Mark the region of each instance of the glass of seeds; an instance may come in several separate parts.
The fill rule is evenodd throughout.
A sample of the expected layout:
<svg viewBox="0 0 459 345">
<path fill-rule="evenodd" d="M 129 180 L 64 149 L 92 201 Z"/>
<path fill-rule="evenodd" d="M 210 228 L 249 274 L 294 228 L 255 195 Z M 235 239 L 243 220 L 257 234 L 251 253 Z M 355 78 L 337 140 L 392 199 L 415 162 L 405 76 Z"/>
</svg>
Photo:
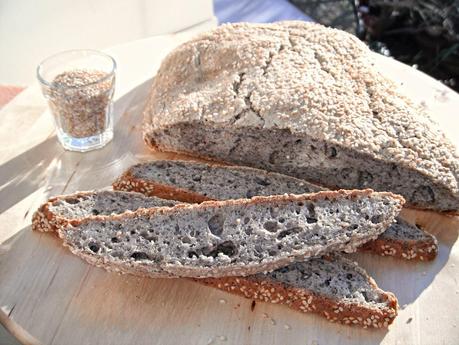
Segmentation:
<svg viewBox="0 0 459 345">
<path fill-rule="evenodd" d="M 48 58 L 38 65 L 37 76 L 50 109 L 55 121 L 57 132 L 57 137 L 65 149 L 73 151 L 85 152 L 103 147 L 113 138 L 113 126 L 112 101 L 115 85 L 116 61 L 108 55 L 98 51 L 90 50 L 72 50 L 59 53 Z"/>
</svg>

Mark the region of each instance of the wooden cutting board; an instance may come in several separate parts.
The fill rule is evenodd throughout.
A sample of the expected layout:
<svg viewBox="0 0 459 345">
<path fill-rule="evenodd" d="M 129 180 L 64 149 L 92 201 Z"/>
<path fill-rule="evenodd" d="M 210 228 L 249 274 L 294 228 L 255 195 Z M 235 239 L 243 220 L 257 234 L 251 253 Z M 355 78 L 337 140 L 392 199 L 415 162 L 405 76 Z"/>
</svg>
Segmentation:
<svg viewBox="0 0 459 345">
<path fill-rule="evenodd" d="M 401 307 L 399 316 L 389 330 L 372 331 L 332 324 L 318 316 L 298 313 L 282 306 L 258 302 L 253 309 L 251 301 L 180 279 L 146 279 L 109 273 L 89 265 L 72 255 L 51 235 L 32 232 L 30 228 L 31 213 L 51 195 L 106 187 L 129 166 L 139 161 L 173 156 L 154 154 L 145 147 L 141 138 L 141 111 L 150 86 L 148 81 L 127 92 L 120 92 L 115 106 L 116 118 L 115 140 L 102 150 L 83 154 L 64 151 L 57 142 L 50 119 L 38 88 L 31 87 L 0 113 L 0 187 L 0 294 L 1 322 L 24 341 L 52 344 L 356 344 L 459 344 L 459 317 L 457 311 L 459 303 L 459 246 L 457 242 L 459 219 L 428 212 L 405 210 L 405 216 L 439 237 L 439 257 L 431 263 L 410 262 L 356 253 L 355 258 L 375 279 L 382 288 L 394 292 L 398 297 Z M 457 146 L 459 141 L 459 96 L 427 76 L 387 58 L 375 57 L 384 73 L 401 83 L 407 92 L 433 110 L 437 119 Z M 120 64 L 120 89 L 127 90 L 129 83 L 136 83 L 128 66 L 137 64 Z M 160 60 L 158 56 L 149 66 L 145 75 L 150 77 Z"/>
</svg>

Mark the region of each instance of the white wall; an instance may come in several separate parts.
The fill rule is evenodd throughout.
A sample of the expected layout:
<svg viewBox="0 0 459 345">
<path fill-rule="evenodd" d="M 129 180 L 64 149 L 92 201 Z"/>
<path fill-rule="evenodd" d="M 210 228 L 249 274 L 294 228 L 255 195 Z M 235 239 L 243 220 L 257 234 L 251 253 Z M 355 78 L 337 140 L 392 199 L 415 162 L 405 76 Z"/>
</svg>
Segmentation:
<svg viewBox="0 0 459 345">
<path fill-rule="evenodd" d="M 0 0 L 0 84 L 27 85 L 35 79 L 35 67 L 41 60 L 54 53 L 64 50 L 80 48 L 100 49 L 126 42 L 154 35 L 176 32 L 213 18 L 212 0 L 23 0 Z"/>
</svg>

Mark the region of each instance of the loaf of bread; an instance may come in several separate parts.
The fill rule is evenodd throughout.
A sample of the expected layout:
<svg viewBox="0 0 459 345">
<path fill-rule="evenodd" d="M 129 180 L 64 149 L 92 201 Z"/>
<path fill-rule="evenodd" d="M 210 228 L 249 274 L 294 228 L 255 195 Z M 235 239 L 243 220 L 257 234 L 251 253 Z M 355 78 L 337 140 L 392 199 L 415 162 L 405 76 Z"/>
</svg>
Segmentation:
<svg viewBox="0 0 459 345">
<path fill-rule="evenodd" d="M 317 183 L 333 189 L 337 188 L 354 189 L 370 188 L 402 194 L 411 206 L 442 211 L 457 211 L 459 207 L 459 159 L 455 148 L 424 111 L 402 95 L 395 84 L 384 77 L 374 65 L 370 50 L 354 36 L 341 31 L 310 23 L 296 22 L 281 22 L 272 24 L 234 24 L 221 26 L 178 47 L 165 58 L 153 82 L 152 89 L 144 114 L 144 138 L 148 145 L 160 150 L 180 152 L 278 172 Z"/>
<path fill-rule="evenodd" d="M 260 195 L 298 194 L 316 192 L 324 188 L 303 180 L 277 173 L 247 167 L 223 165 L 192 161 L 168 160 L 156 160 L 135 165 L 131 167 L 118 178 L 113 184 L 113 189 L 140 192 L 147 195 L 187 202 L 201 202 L 205 200 L 223 200 L 245 198 Z M 369 251 L 384 256 L 391 256 L 411 260 L 431 260 L 436 257 L 438 250 L 438 245 L 435 237 L 397 217 L 395 222 L 375 240 L 366 243 L 359 249 Z"/>
<path fill-rule="evenodd" d="M 156 207 L 106 216 L 93 216 L 71 220 L 64 226 L 58 227 L 58 233 L 67 247 L 74 253 L 94 265 L 117 271 L 153 277 L 175 276 L 180 277 L 206 277 L 245 276 L 265 271 L 271 271 L 296 261 L 337 251 L 351 252 L 364 243 L 375 238 L 389 226 L 400 211 L 404 202 L 403 198 L 393 194 L 364 190 L 360 191 L 331 191 L 312 194 L 275 196 L 223 201 L 210 201 L 195 205 L 177 205 L 173 207 Z"/>
</svg>

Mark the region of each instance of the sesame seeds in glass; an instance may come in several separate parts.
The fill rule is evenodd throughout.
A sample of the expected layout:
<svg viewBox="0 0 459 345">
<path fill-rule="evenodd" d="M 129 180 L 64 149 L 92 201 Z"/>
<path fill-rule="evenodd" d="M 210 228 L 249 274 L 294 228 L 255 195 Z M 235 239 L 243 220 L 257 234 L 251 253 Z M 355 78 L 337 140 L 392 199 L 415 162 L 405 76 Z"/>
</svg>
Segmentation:
<svg viewBox="0 0 459 345">
<path fill-rule="evenodd" d="M 44 95 L 48 102 L 50 111 L 53 116 L 57 132 L 57 137 L 65 149 L 73 151 L 85 152 L 103 147 L 112 140 L 113 136 L 112 100 L 115 86 L 116 61 L 107 54 L 93 50 L 72 50 L 56 54 L 44 60 L 37 68 L 37 77 L 40 83 Z"/>
</svg>

